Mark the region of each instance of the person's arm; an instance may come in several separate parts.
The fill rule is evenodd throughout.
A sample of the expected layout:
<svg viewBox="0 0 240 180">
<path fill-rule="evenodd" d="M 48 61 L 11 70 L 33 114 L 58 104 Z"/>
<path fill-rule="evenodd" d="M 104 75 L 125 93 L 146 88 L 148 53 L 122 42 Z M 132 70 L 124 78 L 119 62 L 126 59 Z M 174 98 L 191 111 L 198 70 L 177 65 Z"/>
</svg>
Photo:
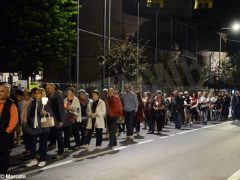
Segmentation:
<svg viewBox="0 0 240 180">
<path fill-rule="evenodd" d="M 117 98 L 117 105 L 119 112 L 119 117 L 122 117 L 123 115 L 123 106 L 121 101 L 120 98 L 117 97 L 116 100 Z"/>
<path fill-rule="evenodd" d="M 104 100 L 103 102 L 102 100 L 101 105 L 100 111 L 99 111 L 95 113 L 97 117 L 103 117 L 103 119 L 106 115 L 106 106 Z"/>
<path fill-rule="evenodd" d="M 136 94 L 133 94 L 133 96 L 135 107 L 135 112 L 139 111 L 138 110 L 138 99 Z"/>
<path fill-rule="evenodd" d="M 11 133 L 14 129 L 18 123 L 18 111 L 16 105 L 13 103 L 10 109 L 10 121 L 7 129 L 6 130 L 7 133 Z"/>
<path fill-rule="evenodd" d="M 65 114 L 64 101 L 63 97 L 61 95 L 57 95 L 57 100 L 58 104 L 59 114 L 60 116 L 59 117 L 60 119 L 59 120 L 60 122 L 64 122 L 65 118 Z"/>
</svg>

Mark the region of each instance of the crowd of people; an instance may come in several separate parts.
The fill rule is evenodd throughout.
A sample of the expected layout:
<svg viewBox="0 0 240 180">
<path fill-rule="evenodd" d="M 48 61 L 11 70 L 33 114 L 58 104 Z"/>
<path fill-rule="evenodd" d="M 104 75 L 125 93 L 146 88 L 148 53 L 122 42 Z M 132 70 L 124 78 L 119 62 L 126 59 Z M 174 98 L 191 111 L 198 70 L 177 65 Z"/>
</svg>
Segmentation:
<svg viewBox="0 0 240 180">
<path fill-rule="evenodd" d="M 14 143 L 20 146 L 22 138 L 25 150 L 24 154 L 29 155 L 30 160 L 25 166 L 30 167 L 35 166 L 42 167 L 47 165 L 47 151 L 57 149 L 56 159 L 61 160 L 66 152 L 76 151 L 82 148 L 88 150 L 94 133 L 96 134 L 96 150 L 102 149 L 103 133 L 106 133 L 106 138 L 109 138 L 109 147 L 117 146 L 117 137 L 126 132 L 126 141 L 134 141 L 134 129 L 139 137 L 141 134 L 141 124 L 144 129 L 148 129 L 148 134 L 156 134 L 161 135 L 164 127 L 169 124 L 174 125 L 176 129 L 181 129 L 182 126 L 193 126 L 198 123 L 207 124 L 209 120 L 223 121 L 229 118 L 230 109 L 232 115 L 232 119 L 237 121 L 240 117 L 240 95 L 238 91 L 233 95 L 223 92 L 206 91 L 202 92 L 183 92 L 175 91 L 169 94 L 166 94 L 159 90 L 155 92 L 133 92 L 130 85 L 126 84 L 122 93 L 113 88 L 104 89 L 101 94 L 97 89 L 87 93 L 84 89 L 77 91 L 73 86 L 69 86 L 65 93 L 57 89 L 55 84 L 51 83 L 46 84 L 43 88 L 33 88 L 31 92 L 18 90 L 11 93 L 11 86 L 6 83 L 0 83 L 0 174 L 6 174 L 8 169 L 11 149 L 14 147 Z M 71 145 L 70 137 L 74 139 L 74 146 Z"/>
</svg>

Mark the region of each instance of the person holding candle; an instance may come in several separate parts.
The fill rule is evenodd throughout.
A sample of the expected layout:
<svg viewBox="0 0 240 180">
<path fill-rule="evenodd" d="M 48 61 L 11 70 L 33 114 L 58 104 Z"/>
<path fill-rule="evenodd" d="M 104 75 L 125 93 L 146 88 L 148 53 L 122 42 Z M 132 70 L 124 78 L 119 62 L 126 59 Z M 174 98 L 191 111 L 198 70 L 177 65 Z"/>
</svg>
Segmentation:
<svg viewBox="0 0 240 180">
<path fill-rule="evenodd" d="M 28 167 L 36 166 L 37 164 L 40 168 L 46 165 L 47 145 L 49 133 L 49 128 L 45 128 L 41 127 L 41 120 L 45 117 L 49 115 L 52 117 L 53 113 L 48 103 L 48 99 L 46 98 L 46 94 L 44 89 L 40 88 L 37 88 L 34 93 L 35 98 L 32 102 L 29 108 L 28 116 L 27 117 L 27 121 L 25 125 L 25 129 L 29 135 L 29 144 L 30 152 L 32 160 L 28 163 L 25 165 Z M 38 152 L 40 156 L 40 157 L 39 161 L 36 157 L 37 157 L 36 145 L 37 143 L 37 137 L 39 137 L 39 148 Z"/>
<path fill-rule="evenodd" d="M 154 122 L 158 123 L 157 124 L 157 129 L 159 135 L 160 133 L 161 135 L 163 126 L 165 119 L 165 107 L 162 96 L 161 95 L 157 95 L 157 97 L 154 103 L 153 104 L 153 114 Z"/>
<path fill-rule="evenodd" d="M 74 94 L 75 94 L 75 90 L 73 87 L 69 87 L 67 91 L 67 96 L 64 100 L 64 105 L 66 112 L 66 118 L 68 122 L 64 128 L 64 138 L 65 152 L 69 152 L 71 148 L 70 141 L 70 137 L 72 131 L 74 137 L 75 143 L 76 144 L 74 150 L 79 150 L 81 141 L 80 138 L 80 132 L 81 114 L 81 110 L 80 103 L 78 99 Z"/>
</svg>

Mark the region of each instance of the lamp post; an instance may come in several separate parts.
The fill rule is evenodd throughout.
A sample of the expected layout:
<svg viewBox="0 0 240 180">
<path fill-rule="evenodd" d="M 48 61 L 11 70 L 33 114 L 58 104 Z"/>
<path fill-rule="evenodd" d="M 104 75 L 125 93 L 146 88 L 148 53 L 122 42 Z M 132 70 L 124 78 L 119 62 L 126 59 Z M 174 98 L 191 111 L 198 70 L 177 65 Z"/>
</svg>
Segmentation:
<svg viewBox="0 0 240 180">
<path fill-rule="evenodd" d="M 76 79 L 77 83 L 76 81 L 76 87 L 78 91 L 79 81 L 79 44 L 80 46 L 79 42 L 80 44 L 79 39 L 79 11 L 80 1 L 78 0 L 77 3 L 77 14 L 78 12 L 77 17 L 77 75 Z M 69 64 L 70 66 L 70 61 Z"/>
</svg>

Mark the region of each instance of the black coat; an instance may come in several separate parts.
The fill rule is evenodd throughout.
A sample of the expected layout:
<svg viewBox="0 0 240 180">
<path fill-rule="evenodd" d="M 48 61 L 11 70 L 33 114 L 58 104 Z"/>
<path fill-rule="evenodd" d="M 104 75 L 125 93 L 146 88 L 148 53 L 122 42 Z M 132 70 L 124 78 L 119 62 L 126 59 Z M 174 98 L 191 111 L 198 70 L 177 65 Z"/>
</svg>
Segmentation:
<svg viewBox="0 0 240 180">
<path fill-rule="evenodd" d="M 38 101 L 38 108 L 37 112 L 38 122 L 38 127 L 36 128 L 34 128 L 35 115 L 36 101 L 37 100 L 33 100 L 29 108 L 27 120 L 27 122 L 28 123 L 24 124 L 24 128 L 26 132 L 32 135 L 36 135 L 44 133 L 49 131 L 51 129 L 47 128 L 42 128 L 41 125 L 41 118 L 44 116 L 41 113 L 43 109 L 42 101 Z M 44 110 L 49 113 L 51 117 L 54 117 L 53 113 L 48 102 L 48 104 L 44 106 Z"/>
</svg>

